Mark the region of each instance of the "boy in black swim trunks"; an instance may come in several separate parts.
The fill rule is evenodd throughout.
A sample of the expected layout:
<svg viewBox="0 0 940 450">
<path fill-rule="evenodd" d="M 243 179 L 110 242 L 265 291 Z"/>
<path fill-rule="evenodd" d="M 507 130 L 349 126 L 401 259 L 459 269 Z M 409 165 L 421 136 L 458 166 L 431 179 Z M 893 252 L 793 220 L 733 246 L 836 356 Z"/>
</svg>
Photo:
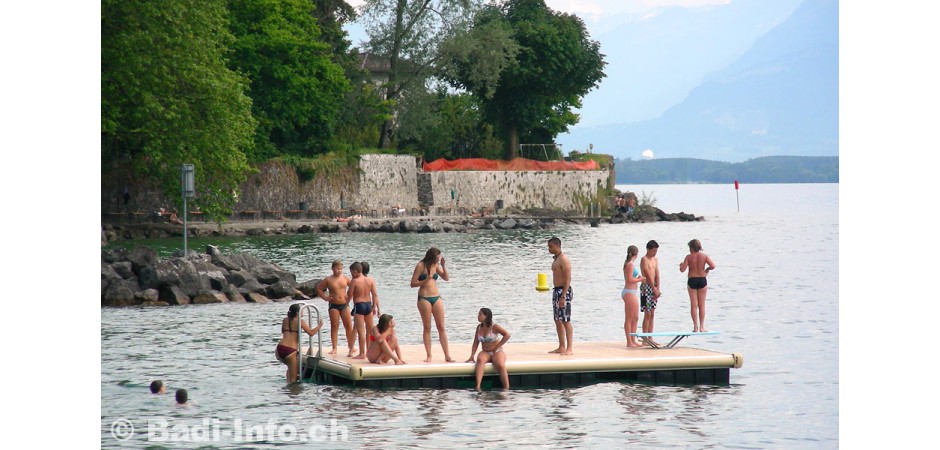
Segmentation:
<svg viewBox="0 0 940 450">
<path fill-rule="evenodd" d="M 349 350 L 348 357 L 352 357 L 354 353 L 354 343 L 355 335 L 351 325 L 351 318 L 348 305 L 347 291 L 350 279 L 342 273 L 343 265 L 340 260 L 336 260 L 331 264 L 332 275 L 322 280 L 316 288 L 317 295 L 329 302 L 329 314 L 331 325 L 332 350 L 328 354 L 337 354 L 338 328 L 340 321 L 345 329 Z"/>
</svg>

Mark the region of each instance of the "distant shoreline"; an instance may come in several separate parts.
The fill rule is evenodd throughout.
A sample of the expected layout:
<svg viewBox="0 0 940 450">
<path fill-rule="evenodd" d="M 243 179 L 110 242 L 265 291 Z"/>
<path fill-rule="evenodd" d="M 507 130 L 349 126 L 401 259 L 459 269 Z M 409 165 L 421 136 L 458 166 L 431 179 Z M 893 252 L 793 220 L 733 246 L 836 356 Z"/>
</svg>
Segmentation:
<svg viewBox="0 0 940 450">
<path fill-rule="evenodd" d="M 737 180 L 742 183 L 755 184 L 769 184 L 780 183 L 795 184 L 818 183 L 839 183 L 839 157 L 791 156 L 767 156 L 736 163 L 690 158 L 668 158 L 643 160 L 615 159 L 616 184 L 725 184 Z"/>
</svg>

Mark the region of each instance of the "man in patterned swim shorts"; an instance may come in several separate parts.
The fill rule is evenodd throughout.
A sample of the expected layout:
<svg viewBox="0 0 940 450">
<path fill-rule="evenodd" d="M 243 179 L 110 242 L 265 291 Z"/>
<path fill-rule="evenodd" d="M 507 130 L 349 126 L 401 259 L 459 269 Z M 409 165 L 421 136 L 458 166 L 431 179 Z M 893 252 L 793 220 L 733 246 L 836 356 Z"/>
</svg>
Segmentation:
<svg viewBox="0 0 940 450">
<path fill-rule="evenodd" d="M 571 302 L 573 298 L 573 292 L 571 286 L 571 268 L 569 259 L 561 250 L 561 240 L 557 237 L 552 237 L 548 242 L 548 251 L 554 256 L 552 265 L 553 283 L 553 317 L 559 342 L 558 348 L 549 352 L 565 355 L 573 355 L 573 347 L 572 343 L 573 331 L 571 320 Z"/>
<path fill-rule="evenodd" d="M 645 277 L 645 281 L 640 284 L 640 309 L 644 314 L 642 326 L 642 332 L 647 333 L 652 333 L 654 326 L 655 309 L 659 298 L 661 294 L 660 287 L 660 277 L 656 255 L 658 251 L 659 245 L 655 240 L 650 240 L 646 245 L 647 252 L 642 258 L 640 262 L 641 275 Z"/>
</svg>

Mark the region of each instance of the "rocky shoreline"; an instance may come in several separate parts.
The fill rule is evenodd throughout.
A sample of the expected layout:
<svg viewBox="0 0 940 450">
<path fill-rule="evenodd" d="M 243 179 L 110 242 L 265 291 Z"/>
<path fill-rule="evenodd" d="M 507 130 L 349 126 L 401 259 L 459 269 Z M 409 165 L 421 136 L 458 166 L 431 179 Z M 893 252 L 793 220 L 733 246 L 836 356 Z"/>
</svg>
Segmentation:
<svg viewBox="0 0 940 450">
<path fill-rule="evenodd" d="M 392 218 L 353 218 L 341 221 L 320 219 L 315 220 L 277 219 L 257 221 L 233 221 L 220 224 L 201 222 L 191 222 L 187 224 L 187 231 L 190 237 L 209 236 L 249 236 L 316 233 L 363 232 L 383 232 L 388 233 L 411 232 L 424 233 L 445 232 L 467 232 L 476 230 L 547 229 L 566 224 L 589 224 L 595 227 L 605 224 L 642 223 L 665 221 L 704 221 L 703 217 L 685 213 L 666 213 L 656 207 L 640 207 L 632 214 L 619 214 L 603 217 L 584 217 L 560 214 L 555 211 L 526 210 L 517 214 L 478 217 L 456 216 L 427 216 Z M 183 236 L 183 225 L 167 223 L 142 222 L 138 223 L 105 223 L 102 227 L 102 245 L 119 240 L 128 240 Z"/>
<path fill-rule="evenodd" d="M 321 280 L 314 280 L 298 283 L 295 275 L 272 263 L 263 261 L 247 253 L 239 253 L 228 256 L 222 255 L 216 247 L 210 245 L 204 254 L 191 253 L 185 257 L 159 258 L 152 248 L 141 246 L 129 251 L 121 248 L 102 250 L 101 275 L 101 307 L 150 306 L 162 306 L 237 302 L 242 303 L 258 303 L 285 302 L 310 299 L 316 297 L 315 288 Z"/>
</svg>

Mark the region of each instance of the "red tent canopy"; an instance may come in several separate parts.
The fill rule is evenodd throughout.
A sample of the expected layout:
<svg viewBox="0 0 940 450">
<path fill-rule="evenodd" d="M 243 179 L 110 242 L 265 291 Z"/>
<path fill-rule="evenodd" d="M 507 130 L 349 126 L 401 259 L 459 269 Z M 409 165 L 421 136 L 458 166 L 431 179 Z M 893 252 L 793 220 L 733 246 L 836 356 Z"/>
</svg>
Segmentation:
<svg viewBox="0 0 940 450">
<path fill-rule="evenodd" d="M 539 161 L 522 158 L 515 158 L 509 161 L 501 160 L 493 160 L 481 158 L 467 158 L 448 161 L 442 158 L 422 165 L 424 171 L 451 171 L 455 170 L 478 171 L 558 171 L 585 170 L 599 170 L 600 168 L 596 161 L 577 162 L 557 161 Z"/>
</svg>

